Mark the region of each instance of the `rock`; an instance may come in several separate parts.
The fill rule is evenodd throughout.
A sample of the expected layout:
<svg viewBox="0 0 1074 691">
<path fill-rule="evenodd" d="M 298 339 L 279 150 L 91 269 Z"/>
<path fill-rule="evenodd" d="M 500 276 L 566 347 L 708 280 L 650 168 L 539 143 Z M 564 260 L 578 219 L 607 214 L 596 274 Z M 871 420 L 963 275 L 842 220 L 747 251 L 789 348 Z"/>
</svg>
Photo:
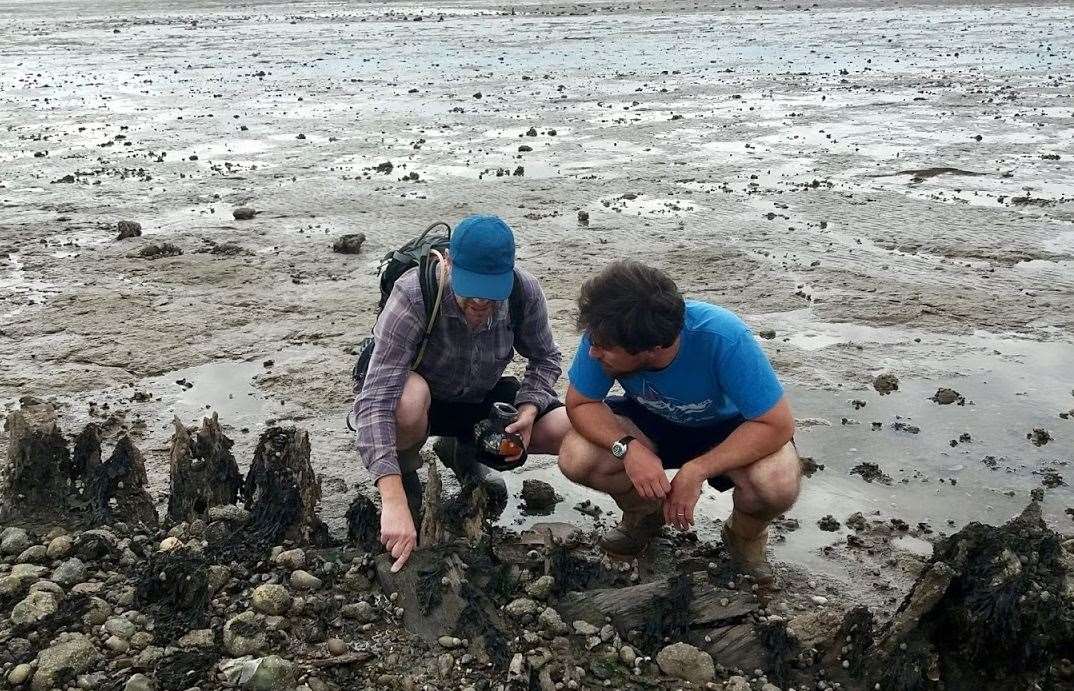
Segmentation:
<svg viewBox="0 0 1074 691">
<path fill-rule="evenodd" d="M 873 388 L 881 395 L 886 395 L 898 390 L 899 386 L 899 381 L 897 376 L 891 373 L 884 373 L 877 376 L 873 381 Z"/>
<path fill-rule="evenodd" d="M 213 629 L 200 629 L 189 632 L 177 640 L 177 646 L 185 648 L 211 648 L 215 646 L 215 639 Z"/>
<path fill-rule="evenodd" d="M 246 523 L 249 518 L 249 512 L 241 507 L 233 504 L 224 504 L 210 507 L 207 513 L 208 521 L 223 521 L 231 523 L 242 524 Z"/>
<path fill-rule="evenodd" d="M 817 525 L 822 531 L 833 532 L 840 530 L 841 526 L 838 520 L 829 514 L 818 520 Z"/>
<path fill-rule="evenodd" d="M 57 687 L 63 680 L 84 673 L 100 657 L 90 638 L 82 634 L 74 633 L 60 634 L 52 646 L 40 652 L 37 658 L 38 667 L 31 683 L 32 691 L 44 691 Z"/>
<path fill-rule="evenodd" d="M 583 210 L 579 210 L 577 214 L 577 220 L 579 225 L 586 227 L 588 227 L 590 222 L 590 216 L 588 212 Z"/>
<path fill-rule="evenodd" d="M 125 640 L 129 640 L 137 632 L 137 628 L 133 622 L 123 617 L 112 617 L 106 621 L 103 628 L 109 633 Z"/>
<path fill-rule="evenodd" d="M 151 243 L 143 247 L 132 255 L 127 255 L 151 260 L 167 257 L 179 256 L 183 254 L 182 249 L 173 243 L 167 242 L 161 242 L 159 243 Z"/>
<path fill-rule="evenodd" d="M 17 564 L 12 569 L 10 574 L 0 579 L 0 596 L 13 596 L 21 593 L 43 577 L 46 570 L 43 566 L 28 564 Z"/>
<path fill-rule="evenodd" d="M 118 539 L 111 531 L 103 529 L 94 529 L 85 531 L 76 537 L 74 547 L 78 556 L 86 561 L 104 559 L 110 557 L 117 551 Z"/>
<path fill-rule="evenodd" d="M 290 583 L 292 587 L 301 590 L 318 590 L 323 584 L 322 580 L 303 570 L 297 570 L 292 572 L 290 579 Z"/>
<path fill-rule="evenodd" d="M 111 650 L 118 653 L 124 653 L 128 651 L 130 647 L 130 642 L 118 636 L 112 635 L 105 642 L 105 646 Z"/>
<path fill-rule="evenodd" d="M 7 555 L 16 555 L 22 553 L 33 544 L 28 533 L 25 529 L 14 527 L 8 527 L 0 535 L 0 554 Z"/>
<path fill-rule="evenodd" d="M 689 644 L 680 642 L 665 647 L 658 654 L 656 659 L 660 668 L 665 674 L 701 685 L 713 680 L 715 676 L 715 670 L 713 661 L 710 655 Z"/>
<path fill-rule="evenodd" d="M 964 405 L 965 399 L 955 390 L 948 388 L 939 388 L 930 400 L 931 400 L 941 405 L 949 405 L 957 402 L 960 405 Z"/>
<path fill-rule="evenodd" d="M 248 220 L 253 219 L 258 212 L 254 208 L 244 206 L 233 209 L 232 213 L 235 220 Z"/>
<path fill-rule="evenodd" d="M 10 671 L 7 677 L 8 682 L 13 686 L 17 686 L 25 682 L 30 676 L 33 671 L 33 667 L 29 664 L 24 663 L 16 666 Z"/>
<path fill-rule="evenodd" d="M 70 555 L 74 549 L 74 539 L 69 535 L 59 535 L 51 540 L 47 547 L 47 556 L 51 559 L 56 560 L 64 558 Z"/>
<path fill-rule="evenodd" d="M 572 627 L 575 633 L 585 636 L 595 636 L 599 634 L 599 629 L 595 626 L 583 620 L 577 620 L 573 622 Z"/>
<path fill-rule="evenodd" d="M 253 661 L 253 673 L 246 677 L 245 670 L 240 680 L 242 687 L 248 691 L 282 691 L 292 689 L 296 686 L 295 670 L 291 662 L 276 655 L 272 655 Z"/>
<path fill-rule="evenodd" d="M 624 645 L 619 651 L 619 658 L 626 666 L 633 666 L 637 657 L 636 653 L 632 647 L 628 645 Z"/>
<path fill-rule="evenodd" d="M 136 649 L 141 650 L 149 646 L 154 641 L 153 634 L 145 631 L 139 631 L 132 636 L 130 640 L 132 647 Z"/>
<path fill-rule="evenodd" d="M 224 626 L 223 639 L 225 649 L 234 657 L 258 654 L 266 646 L 266 637 L 264 629 L 253 612 L 244 612 L 229 620 Z"/>
<path fill-rule="evenodd" d="M 537 621 L 538 625 L 542 630 L 553 634 L 562 635 L 569 633 L 570 629 L 564 621 L 558 611 L 551 607 L 546 607 L 538 616 Z"/>
<path fill-rule="evenodd" d="M 532 512 L 545 513 L 550 512 L 562 498 L 558 496 L 550 484 L 544 481 L 528 479 L 524 481 L 521 496 L 527 510 Z"/>
<path fill-rule="evenodd" d="M 378 620 L 379 616 L 374 607 L 369 602 L 361 601 L 361 602 L 345 605 L 341 609 L 341 615 L 345 618 L 354 619 L 364 623 L 371 623 Z"/>
<path fill-rule="evenodd" d="M 724 691 L 751 691 L 751 687 L 749 682 L 745 677 L 736 675 L 728 678 L 724 685 Z"/>
<path fill-rule="evenodd" d="M 182 541 L 178 538 L 173 536 L 172 537 L 168 537 L 161 541 L 159 547 L 159 551 L 164 552 L 176 550 L 184 546 Z"/>
<path fill-rule="evenodd" d="M 57 611 L 58 607 L 57 599 L 54 594 L 42 591 L 36 591 L 30 593 L 27 597 L 14 606 L 10 615 L 11 623 L 18 625 L 32 625 Z"/>
<path fill-rule="evenodd" d="M 210 565 L 208 568 L 208 576 L 207 581 L 211 595 L 220 591 L 231 580 L 231 572 L 229 567 L 222 565 Z"/>
<path fill-rule="evenodd" d="M 340 656 L 347 652 L 348 648 L 347 644 L 342 639 L 336 638 L 331 638 L 326 641 L 326 647 L 331 654 L 335 656 Z"/>
<path fill-rule="evenodd" d="M 21 553 L 17 559 L 17 563 L 25 564 L 32 563 L 38 563 L 48 560 L 46 545 L 33 545 Z"/>
<path fill-rule="evenodd" d="M 123 691 L 153 691 L 154 687 L 150 679 L 142 674 L 138 673 L 130 677 L 124 686 Z"/>
<path fill-rule="evenodd" d="M 51 579 L 62 586 L 71 586 L 86 580 L 87 576 L 87 570 L 85 565 L 78 557 L 73 557 L 63 562 L 53 571 Z"/>
<path fill-rule="evenodd" d="M 359 254 L 366 239 L 365 233 L 357 233 L 353 234 L 346 234 L 336 239 L 333 243 L 332 250 L 337 253 L 350 254 Z"/>
<path fill-rule="evenodd" d="M 440 646 L 446 649 L 454 649 L 460 647 L 463 642 L 461 639 L 453 636 L 444 635 L 439 637 L 438 642 Z"/>
<path fill-rule="evenodd" d="M 537 615 L 542 607 L 535 601 L 528 598 L 519 598 L 514 600 L 505 606 L 505 611 L 514 618 L 520 620 L 526 620 Z"/>
<path fill-rule="evenodd" d="M 283 551 L 274 558 L 274 563 L 282 568 L 292 571 L 305 569 L 306 565 L 306 559 L 305 552 L 301 549 L 293 549 L 291 550 Z"/>
<path fill-rule="evenodd" d="M 99 626 L 104 624 L 112 614 L 112 609 L 108 602 L 99 597 L 91 597 L 87 611 L 83 616 L 83 622 L 90 626 Z"/>
<path fill-rule="evenodd" d="M 1026 434 L 1026 438 L 1032 442 L 1036 446 L 1040 447 L 1052 440 L 1052 436 L 1049 431 L 1043 428 L 1034 428 L 1032 432 Z"/>
<path fill-rule="evenodd" d="M 776 336 L 776 331 L 772 329 L 766 329 L 758 332 L 758 336 L 763 339 L 770 340 L 774 339 Z"/>
<path fill-rule="evenodd" d="M 455 660 L 451 653 L 444 653 L 439 655 L 437 660 L 438 668 L 441 677 L 447 677 L 450 673 L 455 664 Z"/>
<path fill-rule="evenodd" d="M 291 606 L 292 599 L 290 594 L 284 586 L 277 584 L 265 584 L 257 587 L 253 592 L 251 603 L 254 610 L 263 614 L 274 615 L 284 615 Z"/>
<path fill-rule="evenodd" d="M 537 600 L 545 600 L 550 596 L 555 584 L 555 578 L 550 575 L 545 575 L 538 578 L 526 586 L 526 593 Z"/>
<path fill-rule="evenodd" d="M 133 221 L 122 220 L 117 223 L 117 229 L 118 233 L 117 240 L 122 240 L 143 235 L 141 224 Z"/>
</svg>

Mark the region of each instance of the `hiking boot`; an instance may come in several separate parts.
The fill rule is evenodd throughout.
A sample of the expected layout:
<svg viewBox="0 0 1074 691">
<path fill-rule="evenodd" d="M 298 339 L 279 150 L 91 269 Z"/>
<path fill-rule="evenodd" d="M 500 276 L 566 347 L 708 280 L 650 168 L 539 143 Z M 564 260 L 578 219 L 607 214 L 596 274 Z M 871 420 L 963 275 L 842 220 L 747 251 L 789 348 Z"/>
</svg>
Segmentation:
<svg viewBox="0 0 1074 691">
<path fill-rule="evenodd" d="M 638 509 L 624 510 L 623 517 L 619 524 L 605 533 L 600 539 L 598 544 L 610 557 L 623 560 L 631 560 L 644 552 L 652 541 L 661 531 L 664 524 L 663 510 L 658 506 L 656 511 L 644 512 Z"/>
<path fill-rule="evenodd" d="M 745 539 L 733 531 L 731 519 L 724 524 L 721 533 L 722 540 L 727 550 L 733 565 L 739 572 L 752 577 L 755 583 L 762 587 L 772 587 L 775 583 L 775 573 L 767 559 L 765 552 L 768 535 L 767 528 L 754 538 Z"/>
<path fill-rule="evenodd" d="M 472 483 L 479 483 L 484 485 L 493 505 L 497 507 L 506 507 L 508 496 L 506 484 L 501 476 L 476 460 L 478 451 L 471 445 L 459 442 L 455 437 L 439 437 L 434 443 L 433 449 L 442 464 L 453 472 L 461 485 Z"/>
</svg>

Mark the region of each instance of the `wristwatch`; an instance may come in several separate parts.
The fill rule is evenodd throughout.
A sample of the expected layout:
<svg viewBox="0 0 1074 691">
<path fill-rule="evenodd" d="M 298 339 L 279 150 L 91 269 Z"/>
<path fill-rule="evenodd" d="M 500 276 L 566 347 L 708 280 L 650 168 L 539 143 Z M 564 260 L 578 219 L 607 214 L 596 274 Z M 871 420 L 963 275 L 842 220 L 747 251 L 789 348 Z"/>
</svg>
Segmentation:
<svg viewBox="0 0 1074 691">
<path fill-rule="evenodd" d="M 635 437 L 627 435 L 612 444 L 610 451 L 613 456 L 620 461 L 624 460 L 630 443 L 635 440 Z"/>
</svg>

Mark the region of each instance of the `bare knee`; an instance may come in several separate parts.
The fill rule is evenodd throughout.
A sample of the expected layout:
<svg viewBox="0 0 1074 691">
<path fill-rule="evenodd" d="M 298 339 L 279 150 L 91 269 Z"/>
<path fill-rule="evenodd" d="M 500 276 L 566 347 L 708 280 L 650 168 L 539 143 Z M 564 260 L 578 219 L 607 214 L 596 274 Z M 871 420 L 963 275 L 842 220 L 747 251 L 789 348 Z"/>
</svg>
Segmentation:
<svg viewBox="0 0 1074 691">
<path fill-rule="evenodd" d="M 799 495 L 801 475 L 800 461 L 792 444 L 788 443 L 777 452 L 746 467 L 737 479 L 736 505 L 741 502 L 748 513 L 777 515 L 791 508 Z"/>
<path fill-rule="evenodd" d="M 558 464 L 561 471 L 569 480 L 582 485 L 591 485 L 591 478 L 595 472 L 597 464 L 595 456 L 599 450 L 590 442 L 572 429 L 566 435 L 561 443 Z"/>
<path fill-rule="evenodd" d="M 426 436 L 428 422 L 428 410 L 431 403 L 431 395 L 428 385 L 420 375 L 410 372 L 396 408 L 395 416 L 400 440 L 409 440 L 415 443 Z"/>
</svg>

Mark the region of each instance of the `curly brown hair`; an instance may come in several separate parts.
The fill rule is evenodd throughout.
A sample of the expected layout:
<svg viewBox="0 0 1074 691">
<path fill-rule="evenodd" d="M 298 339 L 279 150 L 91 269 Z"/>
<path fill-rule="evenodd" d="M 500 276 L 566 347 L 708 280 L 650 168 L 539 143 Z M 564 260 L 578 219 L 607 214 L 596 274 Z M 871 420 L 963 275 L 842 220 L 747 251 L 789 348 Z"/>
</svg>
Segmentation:
<svg viewBox="0 0 1074 691">
<path fill-rule="evenodd" d="M 582 285 L 578 301 L 577 328 L 588 331 L 592 342 L 598 346 L 621 347 L 630 354 L 672 345 L 681 332 L 684 323 L 685 305 L 682 295 L 674 281 L 664 272 L 634 260 L 616 260 Z"/>
</svg>

